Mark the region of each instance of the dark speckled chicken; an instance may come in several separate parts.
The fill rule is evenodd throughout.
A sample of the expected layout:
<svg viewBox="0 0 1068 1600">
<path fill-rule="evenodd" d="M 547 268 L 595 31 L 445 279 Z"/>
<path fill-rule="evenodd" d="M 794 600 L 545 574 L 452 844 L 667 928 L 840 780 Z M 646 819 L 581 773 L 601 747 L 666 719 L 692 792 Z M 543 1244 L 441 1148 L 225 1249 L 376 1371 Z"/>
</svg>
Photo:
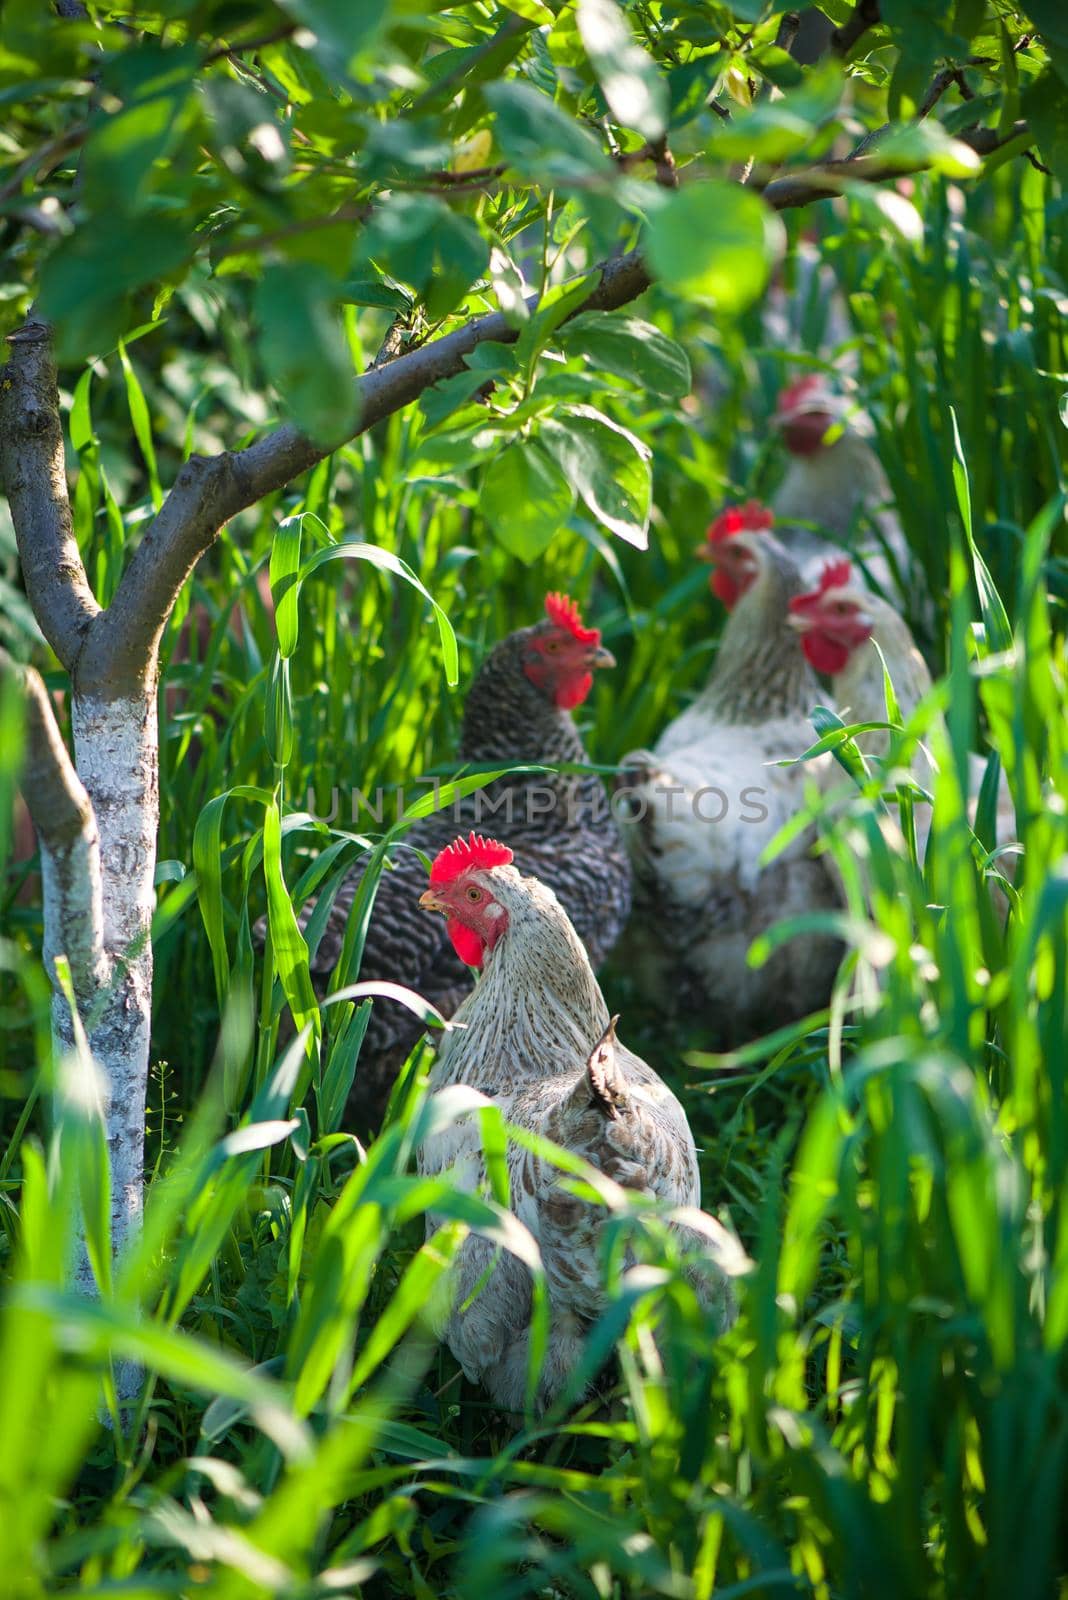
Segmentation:
<svg viewBox="0 0 1068 1600">
<path fill-rule="evenodd" d="M 487 826 L 512 847 L 519 869 L 548 883 L 559 897 L 596 967 L 609 953 L 630 914 L 631 882 L 628 860 L 602 782 L 596 775 L 546 774 L 506 776 L 411 827 L 404 841 L 432 857 L 460 831 Z M 575 604 L 552 594 L 546 601 L 547 617 L 501 640 L 485 660 L 468 693 L 458 756 L 461 765 L 498 767 L 524 763 L 587 764 L 589 760 L 570 712 L 587 698 L 595 669 L 615 664 L 596 631 L 583 625 Z M 401 847 L 379 885 L 359 975 L 361 981 L 391 981 L 415 990 L 449 1017 L 472 987 L 471 974 L 449 943 L 441 920 L 421 915 L 417 904 L 426 869 L 413 848 Z M 397 1072 L 423 1028 L 414 1015 L 395 1002 L 376 999 L 349 1106 L 352 1123 L 360 1132 L 378 1125 Z M 341 887 L 311 963 L 314 984 L 323 993 L 341 952 L 346 926 L 362 874 L 362 865 Z M 315 906 L 310 902 L 299 918 L 305 928 Z"/>
</svg>

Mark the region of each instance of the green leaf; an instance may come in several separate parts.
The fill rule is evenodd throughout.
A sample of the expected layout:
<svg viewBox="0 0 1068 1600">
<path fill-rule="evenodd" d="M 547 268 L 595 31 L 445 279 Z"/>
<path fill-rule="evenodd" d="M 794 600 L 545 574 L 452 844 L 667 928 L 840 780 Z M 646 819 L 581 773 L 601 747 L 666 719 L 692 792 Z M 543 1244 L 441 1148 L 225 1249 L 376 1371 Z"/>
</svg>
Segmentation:
<svg viewBox="0 0 1068 1600">
<path fill-rule="evenodd" d="M 284 658 L 292 657 L 297 645 L 299 630 L 299 586 L 295 581 L 299 569 L 302 537 L 302 521 L 298 516 L 285 520 L 278 528 L 271 549 L 269 568 L 269 579 L 275 606 L 275 622 L 279 654 Z"/>
<path fill-rule="evenodd" d="M 309 1454 L 310 1437 L 292 1413 L 285 1390 L 260 1377 L 229 1354 L 186 1333 L 151 1320 L 139 1320 L 131 1308 L 88 1302 L 83 1296 L 29 1284 L 15 1291 L 13 1302 L 51 1318 L 56 1339 L 84 1358 L 108 1360 L 119 1355 L 140 1363 L 178 1385 L 191 1385 L 208 1394 L 244 1400 L 257 1424 L 286 1456 L 297 1460 Z"/>
<path fill-rule="evenodd" d="M 1068 181 L 1068 85 L 1052 70 L 1048 70 L 1033 82 L 1023 98 L 1023 110 L 1029 125 L 1033 130 L 1040 155 L 1045 164 L 1050 167 L 1062 183 Z"/>
<path fill-rule="evenodd" d="M 430 427 L 435 427 L 472 398 L 487 382 L 486 373 L 465 371 L 437 383 L 421 395 L 419 405 Z"/>
<path fill-rule="evenodd" d="M 554 331 L 583 303 L 594 287 L 594 275 L 589 274 L 581 278 L 553 286 L 544 292 L 535 310 L 523 326 L 516 344 L 516 357 L 519 367 L 529 374 L 537 357 L 548 344 Z"/>
<path fill-rule="evenodd" d="M 894 188 L 843 180 L 839 185 L 840 192 L 848 197 L 855 211 L 869 223 L 874 234 L 886 234 L 888 227 L 905 242 L 915 248 L 922 244 L 924 231 L 923 220 L 915 205 Z"/>
<path fill-rule="evenodd" d="M 337 310 L 337 287 L 326 270 L 306 263 L 279 262 L 268 266 L 256 290 L 255 305 L 262 332 L 260 347 L 267 374 L 296 424 L 319 445 L 336 445 L 351 434 L 357 417 L 356 385 L 351 356 Z"/>
<path fill-rule="evenodd" d="M 446 207 L 433 228 L 432 278 L 424 291 L 424 302 L 428 315 L 433 319 L 442 317 L 453 310 L 474 281 L 486 273 L 489 260 L 489 247 L 473 220 L 454 213 Z"/>
<path fill-rule="evenodd" d="M 739 312 L 751 304 L 764 290 L 772 261 L 783 240 L 782 224 L 758 196 L 739 186 L 721 180 L 695 182 L 669 195 L 654 209 L 648 226 L 647 251 L 654 275 L 668 288 L 689 299 L 709 302 L 725 312 Z"/>
<path fill-rule="evenodd" d="M 313 36 L 312 49 L 320 58 L 326 71 L 351 72 L 361 52 L 373 42 L 383 26 L 388 10 L 388 0 L 359 0 L 355 5 L 349 0 L 279 0 L 280 9 L 302 24 Z"/>
<path fill-rule="evenodd" d="M 127 293 L 174 273 L 192 254 L 198 241 L 183 219 L 156 213 L 135 218 L 114 215 L 106 229 L 88 223 L 57 245 L 42 267 L 39 312 L 56 326 L 58 358 L 71 362 L 111 349 L 124 330 L 127 315 L 124 303 Z"/>
<path fill-rule="evenodd" d="M 809 121 L 794 111 L 783 101 L 762 100 L 751 108 L 736 108 L 729 122 L 722 123 L 713 133 L 710 148 L 716 157 L 722 159 L 753 160 L 775 165 L 801 154 L 811 161 L 818 158 L 833 136 L 833 130 L 825 130 L 820 137 Z M 815 141 L 821 137 L 822 148 Z"/>
<path fill-rule="evenodd" d="M 568 325 L 563 336 L 564 350 L 585 356 L 593 365 L 632 382 L 641 389 L 668 399 L 679 399 L 690 393 L 692 378 L 689 356 L 681 345 L 652 324 L 622 312 L 581 314 Z"/>
<path fill-rule="evenodd" d="M 538 435 L 565 475 L 567 481 L 575 486 L 591 513 L 608 529 L 641 550 L 647 547 L 651 497 L 651 451 L 635 436 L 594 409 L 585 405 L 566 408 L 566 421 L 544 418 Z"/>
<path fill-rule="evenodd" d="M 149 411 L 143 390 L 128 356 L 124 341 L 119 340 L 118 350 L 125 381 L 128 405 L 135 436 L 147 469 L 153 506 L 158 510 L 163 500 L 156 459 Z"/>
<path fill-rule="evenodd" d="M 277 651 L 273 657 L 269 671 L 264 706 L 264 739 L 269 754 L 275 766 L 280 768 L 288 765 L 293 752 L 294 738 L 291 691 L 288 659 Z"/>
<path fill-rule="evenodd" d="M 974 578 L 979 598 L 985 632 L 985 654 L 992 651 L 998 653 L 1008 650 L 1013 642 L 1012 630 L 1005 608 L 989 570 L 975 540 L 972 515 L 970 481 L 955 411 L 950 407 L 954 453 L 952 472 L 957 501 L 972 562 Z"/>
<path fill-rule="evenodd" d="M 623 126 L 634 129 L 649 141 L 660 139 L 666 131 L 669 105 L 667 86 L 656 65 L 634 37 L 617 0 L 578 0 L 577 19 L 579 33 L 611 114 Z"/>
<path fill-rule="evenodd" d="M 411 293 L 381 276 L 373 277 L 353 277 L 345 280 L 339 295 L 342 302 L 365 306 L 372 306 L 405 314 L 411 310 L 413 299 Z"/>
<path fill-rule="evenodd" d="M 536 443 L 516 439 L 486 469 L 482 483 L 481 508 L 494 535 L 506 550 L 528 565 L 542 555 L 570 514 L 574 504 L 574 491 L 559 468 Z"/>
<path fill-rule="evenodd" d="M 1060 0 L 1028 0 L 1026 10 L 1029 17 L 1037 26 L 1044 39 L 1061 50 L 1068 51 L 1068 15 Z"/>
<path fill-rule="evenodd" d="M 983 165 L 981 159 L 971 147 L 953 138 L 935 121 L 929 120 L 895 128 L 877 142 L 873 155 L 879 166 L 909 172 L 921 169 L 934 171 L 948 177 L 973 178 Z"/>
<path fill-rule="evenodd" d="M 302 937 L 283 876 L 281 857 L 281 820 L 277 803 L 273 800 L 265 807 L 263 841 L 263 867 L 267 890 L 270 935 L 276 968 L 297 1031 L 310 1024 L 309 1051 L 316 1056 L 321 1035 L 321 1019 L 316 996 L 311 982 L 307 948 Z"/>
<path fill-rule="evenodd" d="M 320 550 L 305 563 L 301 571 L 299 580 L 301 584 L 312 573 L 328 562 L 341 559 L 355 559 L 365 561 L 404 580 L 414 587 L 431 604 L 438 627 L 447 682 L 454 686 L 458 680 L 458 649 L 455 634 L 444 610 L 407 563 L 390 551 L 359 541 L 345 541 Z"/>
<path fill-rule="evenodd" d="M 165 159 L 178 131 L 178 124 L 189 99 L 199 59 L 194 45 L 166 48 L 147 42 L 140 53 L 137 82 L 122 85 L 134 102 L 106 117 L 101 117 L 87 142 L 81 166 L 84 198 L 93 211 L 113 216 L 117 208 L 129 213 L 138 209 L 148 187 L 156 163 Z"/>
<path fill-rule="evenodd" d="M 477 277 L 484 275 L 489 262 L 489 247 L 474 222 L 453 212 L 444 202 L 430 195 L 393 194 L 378 207 L 360 238 L 360 259 L 412 286 L 423 296 L 428 314 L 435 318 L 448 314 Z"/>
<path fill-rule="evenodd" d="M 552 26 L 555 20 L 552 10 L 540 0 L 506 0 L 505 9 L 539 26 Z"/>
<path fill-rule="evenodd" d="M 513 327 L 528 321 L 530 313 L 527 303 L 526 290 L 522 277 L 511 255 L 499 244 L 492 247 L 489 268 L 490 276 L 500 309 Z"/>
<path fill-rule="evenodd" d="M 529 85 L 508 81 L 488 85 L 484 92 L 496 115 L 495 132 L 497 142 L 511 165 L 524 175 L 547 185 L 602 179 L 606 183 L 615 176 L 615 168 L 595 137 L 545 95 Z"/>
<path fill-rule="evenodd" d="M 780 90 L 785 91 L 799 87 L 805 81 L 806 71 L 788 52 L 773 43 L 755 47 L 746 57 L 747 65 L 753 67 L 770 83 Z"/>
</svg>

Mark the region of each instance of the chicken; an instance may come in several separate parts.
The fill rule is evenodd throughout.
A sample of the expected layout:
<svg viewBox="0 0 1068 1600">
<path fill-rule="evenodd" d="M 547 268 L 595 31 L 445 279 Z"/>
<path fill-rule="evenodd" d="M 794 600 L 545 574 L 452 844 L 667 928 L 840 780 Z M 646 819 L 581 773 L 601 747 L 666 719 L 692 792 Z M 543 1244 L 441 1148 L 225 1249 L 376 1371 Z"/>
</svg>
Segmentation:
<svg viewBox="0 0 1068 1600">
<path fill-rule="evenodd" d="M 880 592 L 908 597 L 911 563 L 907 543 L 892 502 L 891 490 L 881 464 L 864 433 L 871 431 L 868 419 L 834 392 L 820 373 L 810 373 L 780 391 L 775 417 L 791 457 L 772 504 L 778 526 L 787 525 L 780 535 L 807 577 L 814 582 L 824 561 L 843 555 L 843 547 L 861 557 L 866 572 Z"/>
<path fill-rule="evenodd" d="M 808 712 L 824 696 L 786 619 L 790 600 L 802 587 L 794 561 L 768 530 L 768 511 L 751 501 L 745 508 L 729 508 L 712 524 L 704 553 L 715 567 L 711 587 L 732 608 L 710 681 L 692 705 L 664 731 L 653 753 L 636 752 L 623 760 L 629 788 L 616 801 L 635 872 L 636 915 L 626 939 L 630 965 L 646 990 L 675 998 L 679 1009 L 702 1015 L 712 1039 L 723 1046 L 739 1043 L 823 1005 L 828 998 L 841 951 L 837 939 L 822 934 L 789 941 L 760 970 L 749 967 L 746 955 L 754 939 L 784 917 L 839 907 L 839 888 L 826 860 L 813 854 L 814 830 L 806 827 L 771 864 L 762 864 L 762 851 L 803 806 L 806 784 L 828 782 L 833 773 L 829 756 L 786 768 L 773 763 L 802 754 L 814 741 Z"/>
<path fill-rule="evenodd" d="M 627 856 L 601 780 L 594 774 L 559 773 L 508 775 L 410 827 L 393 868 L 380 879 L 360 969 L 361 981 L 391 981 L 416 990 L 448 1018 L 471 988 L 473 978 L 447 938 L 440 922 L 420 916 L 414 902 L 425 871 L 416 849 L 431 857 L 462 827 L 478 826 L 489 819 L 513 847 L 521 869 L 538 876 L 557 892 L 596 966 L 615 944 L 630 911 L 631 879 Z M 550 593 L 544 620 L 512 633 L 490 652 L 467 693 L 459 753 L 461 764 L 495 768 L 527 763 L 589 764 L 571 713 L 590 693 L 594 671 L 615 664 L 596 629 L 585 627 L 575 602 Z M 376 998 L 348 1109 L 362 1131 L 379 1125 L 393 1080 L 423 1029 L 418 1019 L 397 1002 Z M 363 872 L 362 862 L 339 890 L 321 939 L 310 954 L 313 983 L 323 993 L 340 955 L 346 927 Z M 299 923 L 306 929 L 315 901 L 304 906 Z"/>
<path fill-rule="evenodd" d="M 481 977 L 458 1011 L 430 1071 L 430 1092 L 461 1084 L 479 1090 L 498 1106 L 507 1122 L 556 1142 L 625 1188 L 655 1197 L 667 1207 L 699 1207 L 700 1181 L 693 1138 L 680 1102 L 652 1069 L 620 1042 L 583 945 L 552 888 L 536 878 L 519 875 L 508 847 L 471 833 L 437 855 L 420 906 L 443 914 L 448 935 L 461 960 L 481 968 Z M 511 1208 L 538 1242 L 548 1293 L 551 1328 L 535 1400 L 539 1411 L 551 1405 L 567 1385 L 581 1358 L 587 1330 L 608 1303 L 597 1246 L 604 1212 L 561 1187 L 556 1166 L 512 1142 L 507 1157 Z M 482 1383 L 499 1406 L 513 1411 L 523 1407 L 527 1381 L 532 1300 L 529 1270 L 507 1251 L 496 1262 L 493 1242 L 471 1233 L 453 1263 L 450 1306 L 437 1312 L 437 1329 L 470 1379 Z M 699 1235 L 681 1218 L 670 1223 L 685 1247 L 701 1253 L 691 1278 L 718 1329 L 728 1325 L 735 1313 L 729 1271 L 742 1252 L 726 1232 L 707 1217 Z M 451 1173 L 454 1184 L 468 1193 L 480 1189 L 486 1176 L 478 1118 L 469 1115 L 428 1136 L 417 1151 L 420 1173 Z M 428 1235 L 438 1220 L 428 1216 Z"/>
<path fill-rule="evenodd" d="M 905 620 L 889 602 L 869 592 L 846 559 L 825 566 L 816 588 L 791 600 L 789 623 L 801 636 L 805 657 L 816 671 L 831 678 L 834 700 L 845 723 L 886 722 L 884 660 L 904 724 L 933 687 L 930 672 Z M 1007 783 L 1002 772 L 997 807 L 997 836 L 1000 842 L 1013 839 L 1015 831 L 1015 811 Z M 928 793 L 932 790 L 936 767 L 924 744 L 916 747 L 910 771 L 917 784 Z M 891 734 L 885 730 L 874 730 L 856 737 L 863 754 L 885 760 L 890 748 Z M 916 810 L 917 846 L 922 861 L 930 828 L 930 808 L 922 807 Z M 973 751 L 970 757 L 970 790 L 976 798 L 986 769 L 985 758 Z M 974 821 L 974 797 L 971 806 Z"/>
<path fill-rule="evenodd" d="M 790 600 L 789 625 L 802 636 L 803 653 L 813 669 L 832 680 L 835 700 L 845 721 L 886 721 L 883 657 L 887 663 L 902 717 L 906 721 L 932 687 L 931 675 L 905 621 L 892 604 L 869 592 L 846 558 L 826 563 L 813 589 Z M 864 752 L 884 757 L 889 747 L 889 733 L 875 730 L 858 738 Z M 880 649 L 871 648 L 869 642 L 874 639 Z"/>
</svg>

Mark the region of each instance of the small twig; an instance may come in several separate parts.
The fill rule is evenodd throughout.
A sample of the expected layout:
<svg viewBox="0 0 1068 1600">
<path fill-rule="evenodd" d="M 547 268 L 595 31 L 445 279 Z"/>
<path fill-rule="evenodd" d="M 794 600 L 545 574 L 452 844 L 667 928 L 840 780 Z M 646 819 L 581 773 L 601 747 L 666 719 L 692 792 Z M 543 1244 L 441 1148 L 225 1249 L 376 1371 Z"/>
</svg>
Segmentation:
<svg viewBox="0 0 1068 1600">
<path fill-rule="evenodd" d="M 202 58 L 201 66 L 206 67 L 222 59 L 233 59 L 245 53 L 254 52 L 290 38 L 296 30 L 297 24 L 290 21 L 269 33 L 248 40 L 219 46 L 211 50 Z"/>
<path fill-rule="evenodd" d="M 32 152 L 20 162 L 7 182 L 0 190 L 0 205 L 18 193 L 27 177 L 33 176 L 38 180 L 54 171 L 66 155 L 81 146 L 87 136 L 89 129 L 87 123 L 81 123 L 63 132 L 47 143 Z"/>
<path fill-rule="evenodd" d="M 628 171 L 640 164 L 647 161 L 654 163 L 655 181 L 661 186 L 674 189 L 680 185 L 675 160 L 667 144 L 666 135 L 643 145 L 632 152 L 615 152 L 614 157 L 621 170 Z"/>
<path fill-rule="evenodd" d="M 408 330 L 407 320 L 398 314 L 390 325 L 379 349 L 372 361 L 369 370 L 374 371 L 387 364 L 403 352 L 405 345 L 405 336 Z"/>
<path fill-rule="evenodd" d="M 963 75 L 959 68 L 947 68 L 940 71 L 932 81 L 917 111 L 917 119 L 922 120 L 927 117 L 942 96 L 954 82 L 963 85 Z"/>
<path fill-rule="evenodd" d="M 428 181 L 443 187 L 464 186 L 489 182 L 503 175 L 507 168 L 507 164 L 502 162 L 494 165 L 474 168 L 459 172 L 443 169 L 425 174 Z"/>
<path fill-rule="evenodd" d="M 788 54 L 790 54 L 799 30 L 801 21 L 799 12 L 788 11 L 782 16 L 775 42 L 776 46 Z"/>
<path fill-rule="evenodd" d="M 881 21 L 879 0 L 859 0 L 849 20 L 840 27 L 835 29 L 831 36 L 831 48 L 841 56 L 846 56 L 869 29 Z"/>
<path fill-rule="evenodd" d="M 1023 153 L 1026 160 L 1038 171 L 1048 176 L 1053 176 L 1053 172 L 1051 168 L 1042 162 L 1035 154 L 1033 150 L 1027 149 Z"/>
<path fill-rule="evenodd" d="M 972 56 L 961 65 L 948 67 L 939 72 L 933 80 L 917 112 L 917 118 L 921 120 L 926 117 L 950 85 L 955 83 L 963 99 L 970 100 L 975 97 L 964 76 L 965 69 L 994 65 L 991 57 Z"/>
</svg>

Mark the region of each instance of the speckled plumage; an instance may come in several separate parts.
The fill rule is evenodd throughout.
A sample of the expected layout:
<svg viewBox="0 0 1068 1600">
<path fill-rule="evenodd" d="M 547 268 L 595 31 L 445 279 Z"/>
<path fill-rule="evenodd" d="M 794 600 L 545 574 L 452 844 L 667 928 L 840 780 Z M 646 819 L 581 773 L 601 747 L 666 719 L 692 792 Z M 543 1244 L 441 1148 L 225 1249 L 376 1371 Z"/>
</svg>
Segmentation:
<svg viewBox="0 0 1068 1600">
<path fill-rule="evenodd" d="M 556 890 L 595 964 L 600 964 L 615 943 L 630 911 L 631 881 L 628 859 L 602 783 L 596 775 L 548 774 L 504 777 L 411 827 L 379 885 L 359 975 L 362 981 L 393 981 L 414 989 L 449 1017 L 471 988 L 471 974 L 450 946 L 440 919 L 427 917 L 416 905 L 426 872 L 412 845 L 431 857 L 457 834 L 477 827 L 509 843 L 522 870 L 539 876 Z M 506 766 L 520 763 L 587 764 L 589 760 L 570 712 L 556 708 L 525 676 L 521 658 L 525 642 L 550 630 L 544 621 L 511 634 L 489 653 L 467 695 L 458 763 L 465 766 Z M 349 1107 L 363 1126 L 377 1126 L 397 1071 L 423 1029 L 415 1016 L 397 1003 L 376 999 Z M 311 963 L 313 982 L 323 992 L 340 954 L 346 926 L 363 872 L 362 863 L 341 887 Z M 310 902 L 299 920 L 305 928 L 315 906 Z"/>
<path fill-rule="evenodd" d="M 806 783 L 828 783 L 833 771 L 828 757 L 786 768 L 773 763 L 800 755 L 815 739 L 808 712 L 826 697 L 804 659 L 799 641 L 785 623 L 789 601 L 803 586 L 795 563 L 773 536 L 743 534 L 759 564 L 759 575 L 729 619 L 710 681 L 696 701 L 666 729 L 653 752 L 629 755 L 623 765 L 637 775 L 622 829 L 635 866 L 636 914 L 626 937 L 632 969 L 652 993 L 674 998 L 677 1009 L 703 1019 L 711 1042 L 726 1047 L 748 1039 L 825 1004 L 841 952 L 837 942 L 825 936 L 791 940 L 760 969 L 749 968 L 746 955 L 753 940 L 778 920 L 840 905 L 839 888 L 825 860 L 813 855 L 814 829 L 806 829 L 769 865 L 760 861 L 764 848 L 803 805 Z"/>
<path fill-rule="evenodd" d="M 431 1070 L 431 1092 L 464 1083 L 491 1097 L 509 1122 L 552 1139 L 625 1187 L 650 1193 L 671 1206 L 699 1206 L 700 1184 L 693 1140 L 682 1106 L 654 1071 L 615 1039 L 605 1003 L 582 944 L 551 888 L 506 866 L 474 874 L 508 912 L 508 927 L 486 957 L 482 977 L 458 1011 Z M 551 1332 L 537 1397 L 539 1409 L 551 1404 L 575 1370 L 590 1323 L 607 1303 L 597 1249 L 602 1213 L 558 1186 L 558 1169 L 525 1149 L 509 1145 L 508 1163 L 512 1208 L 538 1241 L 550 1296 Z M 445 1310 L 437 1328 L 470 1378 L 483 1383 L 499 1406 L 517 1411 L 524 1404 L 532 1294 L 527 1267 L 506 1251 L 468 1309 Z M 478 1122 L 470 1115 L 427 1138 L 418 1155 L 421 1173 L 451 1171 L 458 1187 L 474 1192 L 486 1178 Z M 722 1257 L 685 1226 L 681 1231 L 703 1254 L 695 1280 L 720 1327 L 733 1317 L 733 1298 Z M 473 1234 L 464 1242 L 453 1269 L 451 1306 L 462 1308 L 494 1257 L 495 1246 Z"/>
</svg>

